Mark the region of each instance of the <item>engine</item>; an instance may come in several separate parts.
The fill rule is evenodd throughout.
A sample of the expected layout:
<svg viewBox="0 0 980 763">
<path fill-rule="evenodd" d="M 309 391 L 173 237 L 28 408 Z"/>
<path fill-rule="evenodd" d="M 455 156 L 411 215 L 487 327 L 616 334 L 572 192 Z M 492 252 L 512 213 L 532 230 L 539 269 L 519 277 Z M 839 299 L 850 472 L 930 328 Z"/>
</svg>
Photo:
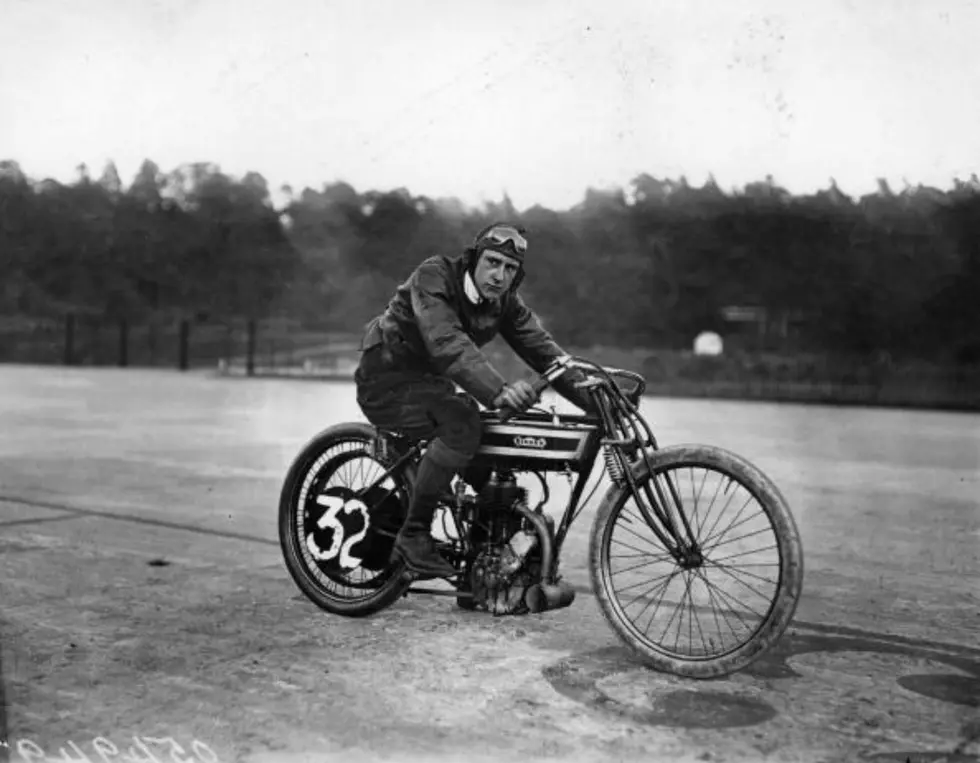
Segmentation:
<svg viewBox="0 0 980 763">
<path fill-rule="evenodd" d="M 533 525 L 518 509 L 527 509 L 527 491 L 518 486 L 512 472 L 494 472 L 470 506 L 470 538 L 474 552 L 467 570 L 475 607 L 483 608 L 494 615 L 523 614 L 530 610 L 526 597 L 527 590 L 540 582 L 542 577 L 540 540 Z M 547 524 L 553 530 L 551 517 L 540 514 Z"/>
</svg>

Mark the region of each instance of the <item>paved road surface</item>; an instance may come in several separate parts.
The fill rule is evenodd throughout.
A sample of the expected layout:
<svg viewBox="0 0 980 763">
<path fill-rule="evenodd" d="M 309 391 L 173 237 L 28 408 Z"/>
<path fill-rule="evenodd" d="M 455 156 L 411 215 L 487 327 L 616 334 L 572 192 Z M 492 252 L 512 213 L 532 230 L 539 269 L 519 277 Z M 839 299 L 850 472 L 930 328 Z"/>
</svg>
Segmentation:
<svg viewBox="0 0 980 763">
<path fill-rule="evenodd" d="M 203 374 L 5 366 L 0 368 L 0 730 L 10 760 L 71 759 L 114 760 L 131 751 L 141 760 L 244 760 L 644 760 L 709 761 L 980 760 L 980 416 L 650 399 L 644 406 L 662 442 L 707 441 L 745 454 L 775 478 L 794 507 L 806 551 L 807 577 L 796 623 L 777 651 L 744 673 L 714 682 L 683 681 L 638 668 L 621 647 L 587 591 L 584 550 L 592 514 L 587 511 L 569 540 L 563 570 L 583 592 L 568 610 L 504 619 L 456 610 L 448 600 L 410 597 L 372 618 L 350 621 L 325 615 L 300 596 L 284 571 L 275 538 L 275 501 L 287 463 L 310 435 L 333 421 L 358 417 L 349 384 L 217 379 Z"/>
</svg>

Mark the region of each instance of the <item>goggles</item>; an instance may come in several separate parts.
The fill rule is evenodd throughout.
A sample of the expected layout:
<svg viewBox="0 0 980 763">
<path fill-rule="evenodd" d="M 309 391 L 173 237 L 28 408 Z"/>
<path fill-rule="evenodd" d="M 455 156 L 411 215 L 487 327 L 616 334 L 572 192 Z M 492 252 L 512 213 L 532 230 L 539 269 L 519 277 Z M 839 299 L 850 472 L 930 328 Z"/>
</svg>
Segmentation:
<svg viewBox="0 0 980 763">
<path fill-rule="evenodd" d="M 526 253 L 528 245 L 527 240 L 515 229 L 509 226 L 498 226 L 493 228 L 481 237 L 478 245 L 493 248 L 505 248 L 508 244 L 517 254 L 522 255 Z"/>
</svg>

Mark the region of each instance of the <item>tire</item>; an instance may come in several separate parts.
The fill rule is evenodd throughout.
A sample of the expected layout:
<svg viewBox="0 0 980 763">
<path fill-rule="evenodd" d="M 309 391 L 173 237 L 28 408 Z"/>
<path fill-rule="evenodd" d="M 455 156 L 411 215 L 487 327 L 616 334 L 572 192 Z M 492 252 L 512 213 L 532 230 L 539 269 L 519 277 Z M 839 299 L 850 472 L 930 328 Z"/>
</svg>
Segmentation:
<svg viewBox="0 0 980 763">
<path fill-rule="evenodd" d="M 627 485 L 610 487 L 597 511 L 590 536 L 590 572 L 593 590 L 603 613 L 620 639 L 647 665 L 659 671 L 689 678 L 709 679 L 740 671 L 759 658 L 779 640 L 792 620 L 801 594 L 804 570 L 802 545 L 797 527 L 784 496 L 765 474 L 742 457 L 717 447 L 702 445 L 677 445 L 648 453 L 652 471 L 641 458 L 633 464 L 632 473 L 638 485 L 649 484 L 652 475 L 663 476 L 681 468 L 703 468 L 715 473 L 730 486 L 736 484 L 759 503 L 775 537 L 774 553 L 778 554 L 779 580 L 773 581 L 774 595 L 764 616 L 746 640 L 729 650 L 716 654 L 682 655 L 651 642 L 630 618 L 612 586 L 612 537 L 620 514 L 630 526 L 634 520 L 623 510 L 633 493 Z M 685 592 L 692 604 L 690 621 L 702 628 L 694 599 L 692 579 L 701 581 L 710 601 L 725 604 L 733 599 L 713 596 L 706 574 L 715 568 L 737 580 L 726 568 L 742 566 L 712 562 L 707 551 L 731 542 L 718 540 L 713 546 L 706 546 L 704 567 L 687 575 Z M 746 564 L 745 567 L 770 567 L 776 565 Z M 669 586 L 677 573 L 672 573 L 664 586 Z M 694 501 L 694 515 L 697 520 L 698 504 Z M 643 521 L 638 527 L 645 529 L 650 526 Z M 666 553 L 648 558 L 667 558 Z M 724 632 L 716 613 L 714 620 Z M 682 569 L 674 560 L 667 562 Z M 747 554 L 733 554 L 729 559 Z M 642 554 L 622 554 L 638 557 Z M 703 622 L 710 626 L 707 616 Z"/>
<path fill-rule="evenodd" d="M 320 608 L 333 614 L 354 617 L 370 615 L 388 607 L 404 594 L 410 583 L 403 581 L 403 564 L 389 564 L 384 548 L 371 568 L 362 565 L 378 572 L 374 580 L 358 583 L 347 582 L 343 569 L 326 569 L 304 554 L 304 546 L 298 531 L 306 526 L 303 513 L 312 493 L 311 487 L 336 473 L 341 466 L 354 458 L 369 457 L 376 433 L 373 427 L 360 423 L 346 423 L 333 426 L 319 433 L 304 446 L 288 470 L 280 495 L 278 526 L 280 544 L 286 566 L 293 580 L 305 596 Z M 398 500 L 385 506 L 385 510 L 398 509 L 401 517 L 392 518 L 392 527 L 397 528 L 405 514 L 409 486 L 404 473 L 392 476 Z M 372 532 L 361 544 L 385 540 L 373 533 L 376 516 L 362 513 L 364 533 Z M 327 583 L 336 583 L 350 589 L 351 594 L 332 590 Z M 324 463 L 320 463 L 332 450 L 338 452 Z M 304 482 L 308 491 L 304 499 Z M 347 452 L 338 450 L 349 445 Z M 331 547 L 342 545 L 337 541 Z M 311 539 L 307 536 L 307 547 Z M 387 468 L 379 463 L 379 468 Z"/>
</svg>

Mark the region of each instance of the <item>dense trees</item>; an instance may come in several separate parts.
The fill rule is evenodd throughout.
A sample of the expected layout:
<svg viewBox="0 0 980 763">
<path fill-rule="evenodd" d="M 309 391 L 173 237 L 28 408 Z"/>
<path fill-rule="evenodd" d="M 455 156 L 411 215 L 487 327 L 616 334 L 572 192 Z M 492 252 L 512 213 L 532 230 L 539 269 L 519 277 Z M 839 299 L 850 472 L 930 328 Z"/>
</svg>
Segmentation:
<svg viewBox="0 0 980 763">
<path fill-rule="evenodd" d="M 83 166 L 72 184 L 31 181 L 14 161 L 0 162 L 0 310 L 9 315 L 85 312 L 136 321 L 152 314 L 231 318 L 285 315 L 335 330 L 356 330 L 381 308 L 395 286 L 427 255 L 459 252 L 478 228 L 495 218 L 518 219 L 528 227 L 532 245 L 525 291 L 546 321 L 567 343 L 688 348 L 697 332 L 712 328 L 751 349 L 973 361 L 980 355 L 980 188 L 976 176 L 945 191 L 918 187 L 895 192 L 882 182 L 877 193 L 850 199 L 835 186 L 808 196 L 791 196 L 770 178 L 727 193 L 710 180 L 702 186 L 640 174 L 627 189 L 587 190 L 579 206 L 560 212 L 537 206 L 518 214 L 508 199 L 473 210 L 454 200 L 413 196 L 408 190 L 360 191 L 341 181 L 298 192 L 284 187 L 285 201 L 276 209 L 264 178 L 252 172 L 237 180 L 208 164 L 183 165 L 166 174 L 146 160 L 127 189 L 110 163 L 94 181 Z M 731 307 L 764 322 L 738 327 Z"/>
<path fill-rule="evenodd" d="M 859 199 L 847 198 L 835 185 L 812 195 L 794 198 L 769 179 L 726 194 L 711 181 L 701 187 L 639 175 L 627 191 L 587 189 L 581 204 L 562 213 L 536 206 L 517 215 L 506 198 L 496 209 L 468 210 L 455 201 L 414 198 L 406 191 L 359 194 L 349 186 L 327 186 L 322 193 L 307 190 L 285 208 L 294 242 L 310 261 L 328 267 L 337 289 L 333 299 L 316 304 L 317 315 L 352 330 L 378 310 L 394 285 L 425 255 L 457 252 L 480 226 L 493 219 L 518 217 L 528 228 L 532 243 L 526 289 L 534 305 L 566 342 L 654 347 L 689 347 L 698 332 L 713 328 L 728 336 L 746 334 L 747 347 L 852 355 L 970 359 L 980 345 L 980 183 L 974 178 L 945 192 L 919 187 L 893 193 L 883 182 L 878 192 Z M 724 317 L 728 307 L 752 307 L 765 323 L 741 329 Z"/>
<path fill-rule="evenodd" d="M 224 175 L 215 167 L 198 164 L 178 168 L 166 176 L 149 160 L 143 164 L 129 188 L 124 191 L 115 167 L 109 163 L 98 181 L 92 181 L 86 167 L 80 167 L 77 181 L 67 186 L 50 181 L 32 183 L 14 162 L 0 162 L 0 309 L 5 313 L 41 315 L 69 311 L 137 320 L 151 313 L 193 316 L 204 313 L 219 316 L 250 315 L 258 318 L 270 311 L 286 285 L 298 276 L 299 255 L 285 234 L 263 178 L 251 173 L 238 182 Z"/>
</svg>

